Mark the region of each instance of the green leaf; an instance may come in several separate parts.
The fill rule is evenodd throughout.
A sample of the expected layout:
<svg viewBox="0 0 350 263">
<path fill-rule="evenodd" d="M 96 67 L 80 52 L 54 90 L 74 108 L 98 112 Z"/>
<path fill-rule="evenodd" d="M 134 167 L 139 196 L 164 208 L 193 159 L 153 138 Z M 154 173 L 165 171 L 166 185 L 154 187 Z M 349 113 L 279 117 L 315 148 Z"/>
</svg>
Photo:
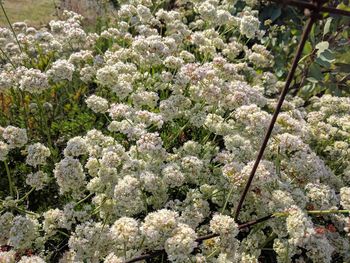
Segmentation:
<svg viewBox="0 0 350 263">
<path fill-rule="evenodd" d="M 312 63 L 309 69 L 309 76 L 317 80 L 318 81 L 322 81 L 323 79 L 323 75 L 321 69 L 321 68 L 318 64 L 314 63 Z"/>
<path fill-rule="evenodd" d="M 304 86 L 303 86 L 300 91 L 300 95 L 301 94 L 307 97 L 311 96 L 315 87 L 314 84 L 310 85 L 312 84 L 308 84 Z"/>
<path fill-rule="evenodd" d="M 350 73 L 350 64 L 344 63 L 337 63 L 335 64 L 336 68 L 335 71 L 339 72 Z"/>
<path fill-rule="evenodd" d="M 325 50 L 329 48 L 329 43 L 327 41 L 323 41 L 321 42 L 320 42 L 315 46 L 318 51 L 317 50 L 317 55 L 320 56 L 320 54 L 324 52 Z"/>
<path fill-rule="evenodd" d="M 340 3 L 337 7 L 339 9 L 343 10 L 350 11 L 350 6 L 345 5 L 344 3 Z"/>
<path fill-rule="evenodd" d="M 316 43 L 315 42 L 315 23 L 312 27 L 311 31 L 310 32 L 310 39 L 312 44 Z"/>
<path fill-rule="evenodd" d="M 304 52 L 302 53 L 306 54 L 310 54 L 311 53 L 313 49 L 311 44 L 310 41 L 308 41 L 305 43 Z"/>
<path fill-rule="evenodd" d="M 335 83 L 330 83 L 327 85 L 327 89 L 331 92 L 330 93 L 335 95 L 337 96 L 341 96 L 342 92 L 341 91 Z"/>
<path fill-rule="evenodd" d="M 323 61 L 327 61 L 330 62 L 330 63 L 335 61 L 335 57 L 333 53 L 328 49 L 324 50 L 319 56 L 319 58 L 323 60 Z"/>
<path fill-rule="evenodd" d="M 315 62 L 321 66 L 325 67 L 326 68 L 330 68 L 331 65 L 330 62 L 322 60 L 322 59 L 318 57 L 318 58 L 315 59 Z"/>
<path fill-rule="evenodd" d="M 306 79 L 308 80 L 308 81 L 312 83 L 318 83 L 318 80 L 312 77 L 310 77 Z"/>
<path fill-rule="evenodd" d="M 277 8 L 272 11 L 271 18 L 270 18 L 272 21 L 273 23 L 279 16 L 280 18 L 281 12 L 281 8 L 279 7 Z"/>
<path fill-rule="evenodd" d="M 327 44 L 321 45 L 320 48 L 317 53 L 317 57 L 315 60 L 316 63 L 324 67 L 329 68 L 330 68 L 331 64 L 331 63 L 335 61 L 335 57 L 331 50 L 327 49 L 323 49 L 326 45 L 327 47 L 328 41 Z M 319 51 L 322 50 L 322 52 Z"/>
<path fill-rule="evenodd" d="M 295 29 L 291 29 L 290 31 L 293 36 L 298 34 L 299 32 L 299 30 Z"/>
<path fill-rule="evenodd" d="M 329 33 L 332 20 L 332 18 L 330 17 L 326 20 L 323 32 L 323 36 L 324 36 L 328 33 Z"/>
</svg>

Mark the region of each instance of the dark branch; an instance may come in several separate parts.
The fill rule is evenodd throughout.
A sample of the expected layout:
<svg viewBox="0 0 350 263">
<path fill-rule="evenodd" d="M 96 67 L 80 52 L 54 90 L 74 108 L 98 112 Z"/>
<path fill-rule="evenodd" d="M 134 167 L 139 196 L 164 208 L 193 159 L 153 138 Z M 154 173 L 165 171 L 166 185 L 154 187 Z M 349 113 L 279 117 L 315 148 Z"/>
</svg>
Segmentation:
<svg viewBox="0 0 350 263">
<path fill-rule="evenodd" d="M 138 256 L 124 262 L 127 263 L 137 262 L 139 261 L 155 257 L 165 253 L 165 251 L 163 250 L 158 250 L 156 251 Z M 238 226 L 239 231 L 240 230 L 245 229 L 252 226 L 257 224 L 268 220 L 274 217 L 273 216 L 271 213 L 270 215 L 254 220 L 247 222 Z M 196 240 L 196 242 L 200 243 L 206 240 L 220 236 L 218 235 L 220 234 L 212 233 L 207 235 L 199 237 Z"/>
<path fill-rule="evenodd" d="M 326 12 L 335 15 L 339 15 L 350 16 L 350 11 L 342 10 L 330 7 L 323 7 L 322 4 L 323 4 L 322 0 L 317 0 L 314 2 L 310 2 L 295 0 L 269 0 L 281 4 L 294 6 L 311 11 L 311 15 L 305 27 L 296 53 L 292 63 L 292 66 L 287 77 L 285 86 L 280 96 L 279 100 L 260 149 L 244 190 L 238 204 L 235 215 L 235 221 L 238 222 L 239 214 L 254 177 L 259 164 L 262 158 L 268 142 L 273 130 L 274 126 L 283 103 L 288 92 L 305 44 L 313 25 L 318 18 L 318 14 L 321 12 Z M 139 256 L 129 260 L 125 261 L 125 263 L 130 263 L 152 258 L 165 253 L 165 250 L 158 250 L 153 252 Z M 244 223 L 237 226 L 241 230 L 247 228 L 259 223 L 273 218 L 272 214 L 265 217 Z M 205 240 L 220 236 L 219 234 L 213 233 L 198 238 L 195 240 L 199 243 Z"/>
<path fill-rule="evenodd" d="M 329 13 L 335 15 L 349 16 L 350 18 L 350 11 L 344 10 L 339 9 L 330 7 L 322 7 L 324 6 L 319 7 L 317 4 L 310 2 L 295 0 L 269 0 L 280 4 L 294 6 L 303 9 L 308 9 L 312 11 L 320 10 L 318 11 L 320 12 L 324 12 Z"/>
<path fill-rule="evenodd" d="M 236 222 L 238 222 L 239 214 L 243 205 L 246 196 L 248 192 L 254 178 L 257 169 L 262 158 L 268 142 L 272 133 L 275 123 L 280 112 L 282 107 L 282 105 L 289 90 L 289 87 L 293 78 L 299 61 L 305 44 L 310 32 L 313 25 L 317 18 L 316 19 L 317 12 L 316 14 L 312 14 L 307 23 L 305 27 L 295 56 L 292 63 L 292 66 L 287 77 L 286 82 L 281 94 L 277 105 L 264 138 L 257 157 L 254 164 L 250 174 L 244 190 L 239 201 L 234 218 Z"/>
</svg>

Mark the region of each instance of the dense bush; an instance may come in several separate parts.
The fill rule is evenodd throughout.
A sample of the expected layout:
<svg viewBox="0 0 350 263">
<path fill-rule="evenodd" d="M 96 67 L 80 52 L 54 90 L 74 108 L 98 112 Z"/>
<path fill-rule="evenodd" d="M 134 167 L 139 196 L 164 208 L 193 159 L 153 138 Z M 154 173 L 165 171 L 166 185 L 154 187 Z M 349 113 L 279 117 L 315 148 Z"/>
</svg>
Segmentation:
<svg viewBox="0 0 350 263">
<path fill-rule="evenodd" d="M 153 258 L 149 262 L 278 262 L 346 262 L 350 260 L 349 232 L 350 186 L 350 97 L 333 96 L 330 89 L 313 90 L 318 96 L 311 97 L 310 93 L 287 97 L 266 152 L 241 213 L 240 220 L 244 222 L 273 214 L 273 218 L 241 232 L 232 217 L 274 109 L 291 54 L 282 56 L 282 50 L 294 47 L 282 39 L 295 39 L 296 35 L 287 37 L 278 24 L 271 25 L 281 14 L 267 11 L 255 1 L 238 2 L 224 1 L 177 1 L 174 7 L 166 3 L 137 0 L 121 2 L 117 17 L 98 33 L 87 33 L 81 26 L 81 15 L 65 11 L 66 20 L 50 22 L 49 29 L 36 30 L 23 23 L 15 23 L 12 28 L 0 28 L 1 63 L 0 74 L 0 187 L 0 262 L 121 262 L 150 251 L 165 249 L 166 255 Z M 329 45 L 315 40 L 313 60 L 328 58 Z M 198 243 L 195 238 L 214 232 L 220 236 Z M 264 10 L 260 17 L 266 16 L 272 20 L 261 22 L 258 10 Z"/>
</svg>

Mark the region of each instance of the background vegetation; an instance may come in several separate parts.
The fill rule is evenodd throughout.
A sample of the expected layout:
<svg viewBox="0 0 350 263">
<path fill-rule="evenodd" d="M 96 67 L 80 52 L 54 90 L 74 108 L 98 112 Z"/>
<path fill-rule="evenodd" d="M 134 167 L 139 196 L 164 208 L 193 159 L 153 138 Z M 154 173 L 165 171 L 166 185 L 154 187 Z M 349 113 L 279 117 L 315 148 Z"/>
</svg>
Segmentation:
<svg viewBox="0 0 350 263">
<path fill-rule="evenodd" d="M 55 9 L 56 5 L 55 0 L 4 0 L 3 3 L 9 17 L 12 22 L 20 21 L 24 21 L 33 26 L 38 26 L 47 24 L 48 22 L 56 16 L 56 11 Z M 0 19 L 0 26 L 6 26 L 7 24 L 5 17 L 1 12 Z"/>
</svg>

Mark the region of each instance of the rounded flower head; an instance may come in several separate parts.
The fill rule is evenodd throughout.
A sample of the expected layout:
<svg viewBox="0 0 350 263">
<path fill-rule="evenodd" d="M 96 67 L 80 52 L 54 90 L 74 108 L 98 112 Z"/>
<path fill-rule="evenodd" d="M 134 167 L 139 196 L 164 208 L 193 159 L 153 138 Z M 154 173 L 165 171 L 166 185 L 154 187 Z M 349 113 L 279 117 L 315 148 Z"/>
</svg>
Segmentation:
<svg viewBox="0 0 350 263">
<path fill-rule="evenodd" d="M 111 240 L 109 234 L 108 228 L 103 224 L 99 222 L 97 223 L 88 221 L 77 226 L 74 233 L 70 237 L 68 242 L 69 248 L 75 252 L 75 257 L 74 262 L 81 262 L 85 261 L 92 262 L 100 262 L 102 258 L 104 258 L 110 250 Z"/>
<path fill-rule="evenodd" d="M 44 165 L 46 162 L 46 158 L 50 156 L 51 153 L 50 152 L 49 148 L 45 147 L 43 144 L 39 143 L 34 143 L 36 144 L 29 145 L 28 148 L 28 154 L 26 159 L 26 163 L 31 166 L 35 167 L 39 165 Z"/>
<path fill-rule="evenodd" d="M 146 133 L 145 135 L 144 133 L 136 143 L 139 152 L 144 153 L 155 153 L 159 152 L 162 148 L 162 146 L 163 142 L 158 133 Z"/>
<path fill-rule="evenodd" d="M 63 220 L 64 222 L 64 216 L 65 216 L 63 211 L 56 208 L 57 209 L 50 209 L 43 213 L 44 220 L 43 221 L 43 231 L 44 229 L 46 235 L 50 236 L 55 234 L 56 233 L 56 229 L 61 228 L 63 227 L 62 222 Z"/>
<path fill-rule="evenodd" d="M 0 246 L 6 245 L 10 235 L 10 230 L 12 226 L 13 222 L 14 216 L 13 214 L 9 212 L 6 212 L 0 216 L 0 234 L 1 232 L 0 241 Z M 2 261 L 0 259 L 0 261 L 1 263 Z M 1 259 L 1 255 L 0 258 Z"/>
<path fill-rule="evenodd" d="M 165 250 L 168 256 L 169 260 L 176 262 L 187 262 L 190 255 L 193 250 L 197 245 L 197 243 L 195 240 L 197 236 L 194 230 L 185 224 L 180 224 L 173 232 L 171 237 L 166 240 L 165 245 Z"/>
<path fill-rule="evenodd" d="M 41 171 L 36 171 L 38 172 L 28 174 L 26 180 L 26 184 L 31 185 L 29 186 L 33 187 L 37 190 L 41 190 L 49 180 L 49 178 L 47 174 L 45 172 Z"/>
<path fill-rule="evenodd" d="M 237 223 L 235 223 L 234 219 L 229 216 L 218 214 L 215 214 L 210 222 L 210 230 L 215 233 L 219 234 L 222 237 L 227 237 L 228 235 L 234 237 L 239 233 L 239 231 Z"/>
<path fill-rule="evenodd" d="M 240 21 L 240 30 L 241 34 L 246 36 L 248 38 L 255 38 L 256 35 L 259 31 L 260 23 L 259 19 L 252 15 L 248 13 L 249 14 L 244 14 Z"/>
<path fill-rule="evenodd" d="M 71 81 L 72 79 L 73 73 L 75 69 L 74 65 L 70 63 L 66 60 L 58 60 L 53 63 L 51 68 L 47 73 L 50 78 L 55 82 L 60 82 L 58 81 L 66 80 Z"/>
<path fill-rule="evenodd" d="M 105 113 L 108 109 L 109 108 L 108 101 L 105 99 L 101 97 L 94 95 L 92 95 L 85 100 L 87 101 L 85 101 L 88 107 L 89 108 L 96 113 Z"/>
<path fill-rule="evenodd" d="M 20 86 L 20 90 L 21 89 L 30 93 L 35 94 L 39 94 L 49 88 L 48 80 L 46 74 L 41 72 L 40 70 L 34 69 L 27 69 L 22 76 L 19 82 Z"/>
<path fill-rule="evenodd" d="M 77 193 L 83 187 L 85 183 L 85 176 L 82 165 L 78 160 L 71 157 L 66 157 L 55 165 L 54 175 L 60 188 L 61 195 L 62 194 L 69 192 Z"/>
<path fill-rule="evenodd" d="M 39 235 L 38 228 L 39 224 L 37 220 L 22 216 L 16 216 L 13 221 L 12 228 L 11 226 L 10 232 L 9 245 L 13 246 L 16 249 L 27 249 L 32 247 L 35 240 L 38 236 Z"/>
<path fill-rule="evenodd" d="M 127 217 L 123 217 L 119 219 L 118 219 L 112 226 L 110 230 L 113 241 L 118 245 L 122 245 L 127 247 L 130 248 L 137 244 L 137 243 L 140 239 L 140 235 L 138 223 L 135 219 Z"/>
<path fill-rule="evenodd" d="M 12 126 L 7 126 L 4 130 L 2 136 L 7 142 L 8 143 L 10 148 L 20 148 L 26 144 L 28 140 L 26 130 Z"/>
<path fill-rule="evenodd" d="M 315 233 L 313 224 L 311 220 L 300 208 L 296 206 L 292 206 L 289 210 L 289 215 L 286 220 L 286 227 L 288 232 L 290 236 L 289 241 L 292 244 L 299 245 L 303 245 L 309 241 L 310 239 Z"/>
<path fill-rule="evenodd" d="M 162 170 L 163 180 L 165 183 L 171 187 L 175 187 L 180 186 L 184 183 L 185 179 L 185 177 L 181 171 L 179 166 L 175 164 L 169 164 Z"/>
<path fill-rule="evenodd" d="M 151 246 L 155 248 L 160 248 L 164 243 L 166 239 L 170 237 L 172 232 L 178 225 L 177 220 L 178 216 L 177 212 L 172 211 L 164 209 L 158 211 L 150 213 L 146 216 L 144 222 L 141 227 L 141 232 L 145 237 L 147 242 Z"/>
<path fill-rule="evenodd" d="M 88 150 L 87 147 L 87 143 L 85 139 L 79 136 L 78 136 L 70 139 L 67 143 L 67 145 L 65 149 L 64 150 L 64 155 L 66 156 L 70 156 L 77 157 L 86 154 Z"/>
<path fill-rule="evenodd" d="M 105 258 L 104 263 L 122 263 L 124 262 L 123 258 L 119 257 L 118 257 L 113 253 L 111 253 Z"/>
<path fill-rule="evenodd" d="M 145 204 L 143 200 L 143 196 L 141 190 L 140 183 L 138 179 L 127 174 L 124 178 L 120 179 L 114 189 L 114 196 L 117 201 L 117 207 L 121 210 L 120 212 L 124 215 L 134 215 L 139 213 L 145 210 Z"/>
<path fill-rule="evenodd" d="M 340 190 L 341 205 L 342 205 L 344 209 L 350 209 L 350 187 L 342 187 Z"/>
</svg>

